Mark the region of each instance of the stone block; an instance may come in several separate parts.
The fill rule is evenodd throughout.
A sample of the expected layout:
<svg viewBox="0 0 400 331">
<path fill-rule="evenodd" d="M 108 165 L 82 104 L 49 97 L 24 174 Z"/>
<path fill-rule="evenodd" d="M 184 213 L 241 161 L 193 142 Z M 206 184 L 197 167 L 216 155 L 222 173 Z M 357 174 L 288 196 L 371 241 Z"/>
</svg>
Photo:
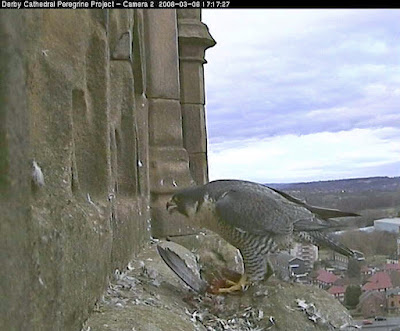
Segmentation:
<svg viewBox="0 0 400 331">
<path fill-rule="evenodd" d="M 177 34 L 176 11 L 169 9 L 165 10 L 149 10 L 144 12 L 146 49 L 147 95 L 150 98 L 157 98 L 174 99 L 179 100 L 180 91 L 179 90 L 179 66 L 177 40 Z"/>
<path fill-rule="evenodd" d="M 167 194 L 172 192 L 175 190 L 194 184 L 189 171 L 189 158 L 187 152 L 183 147 L 179 148 L 168 146 L 164 147 L 150 147 L 150 178 L 151 192 L 154 194 Z"/>
<path fill-rule="evenodd" d="M 204 75 L 202 63 L 197 61 L 188 61 L 180 60 L 180 72 L 181 94 L 181 101 L 184 105 L 185 103 L 194 104 L 200 104 L 204 105 L 205 101 L 204 86 Z"/>
<path fill-rule="evenodd" d="M 202 57 L 197 59 L 204 61 L 204 52 L 207 48 L 212 47 L 216 44 L 215 40 L 212 37 L 209 32 L 207 25 L 206 25 L 200 21 L 200 15 L 194 11 L 185 10 L 185 14 L 178 12 L 178 22 L 179 42 L 180 46 L 184 46 L 186 49 L 186 45 L 196 45 L 200 48 L 203 55 Z"/>
<path fill-rule="evenodd" d="M 201 18 L 201 10 L 199 9 L 183 9 L 185 10 L 178 9 L 177 11 L 176 9 L 178 20 L 187 19 L 193 19 L 200 20 Z"/>
<path fill-rule="evenodd" d="M 205 153 L 190 153 L 189 156 L 189 165 L 191 174 L 196 184 L 201 185 L 207 183 L 209 180 L 208 175 L 208 171 L 207 154 Z"/>
<path fill-rule="evenodd" d="M 151 129 L 149 133 L 149 141 L 152 146 L 182 146 L 181 107 L 179 101 L 175 100 L 157 99 L 149 99 L 149 125 Z"/>
<path fill-rule="evenodd" d="M 184 143 L 184 147 L 187 149 L 188 153 L 195 153 L 206 152 L 207 148 L 207 138 L 205 122 L 205 115 L 204 106 L 199 104 L 183 104 L 182 107 L 183 138 Z"/>
</svg>

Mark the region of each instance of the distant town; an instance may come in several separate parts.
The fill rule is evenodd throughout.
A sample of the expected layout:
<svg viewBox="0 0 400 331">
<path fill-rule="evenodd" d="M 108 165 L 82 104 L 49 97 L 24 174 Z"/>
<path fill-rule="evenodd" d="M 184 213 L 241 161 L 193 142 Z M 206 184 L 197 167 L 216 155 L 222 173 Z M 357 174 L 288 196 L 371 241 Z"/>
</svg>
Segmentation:
<svg viewBox="0 0 400 331">
<path fill-rule="evenodd" d="M 392 239 L 392 254 L 367 257 L 356 260 L 350 260 L 345 256 L 329 250 L 321 250 L 316 246 L 309 244 L 297 244 L 288 252 L 283 252 L 274 257 L 276 272 L 281 278 L 315 286 L 324 289 L 348 308 L 354 317 L 367 318 L 373 318 L 377 316 L 400 315 L 400 231 L 400 217 L 375 220 L 373 226 L 364 229 L 350 230 L 354 233 L 359 232 L 366 232 L 379 236 L 385 236 Z"/>
<path fill-rule="evenodd" d="M 339 241 L 352 249 L 360 252 L 363 257 L 357 261 L 344 256 L 327 249 L 319 248 L 313 245 L 297 244 L 288 252 L 283 252 L 275 257 L 276 274 L 282 278 L 322 288 L 333 296 L 347 308 L 355 319 L 361 320 L 367 324 L 376 323 L 375 318 L 391 318 L 395 316 L 400 316 L 400 206 L 400 177 L 372 177 L 302 183 L 272 184 L 265 185 L 282 190 L 313 205 L 355 212 L 362 216 L 343 220 L 351 225 L 348 229 L 344 229 L 333 234 Z"/>
</svg>

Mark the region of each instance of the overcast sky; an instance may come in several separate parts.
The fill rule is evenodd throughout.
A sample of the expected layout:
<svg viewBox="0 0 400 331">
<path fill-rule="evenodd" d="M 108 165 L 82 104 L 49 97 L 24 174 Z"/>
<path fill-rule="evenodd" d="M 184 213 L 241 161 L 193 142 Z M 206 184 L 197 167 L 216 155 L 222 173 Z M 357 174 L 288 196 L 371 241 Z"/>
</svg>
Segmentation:
<svg viewBox="0 0 400 331">
<path fill-rule="evenodd" d="M 258 9 L 202 10 L 202 17 L 218 44 L 206 51 L 205 80 L 210 180 L 222 178 L 234 178 L 251 180 L 259 182 L 292 182 L 375 176 L 400 176 L 400 10 L 394 9 L 384 10 L 374 9 L 354 10 Z"/>
</svg>

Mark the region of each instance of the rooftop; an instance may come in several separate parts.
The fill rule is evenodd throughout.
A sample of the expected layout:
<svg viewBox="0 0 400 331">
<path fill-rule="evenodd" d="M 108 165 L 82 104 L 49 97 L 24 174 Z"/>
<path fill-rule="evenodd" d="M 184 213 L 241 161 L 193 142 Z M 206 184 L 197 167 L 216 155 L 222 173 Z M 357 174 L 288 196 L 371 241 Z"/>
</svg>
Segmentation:
<svg viewBox="0 0 400 331">
<path fill-rule="evenodd" d="M 362 266 L 360 270 L 361 272 L 365 272 L 372 271 L 373 269 L 373 268 L 366 265 L 365 265 L 363 266 Z"/>
<path fill-rule="evenodd" d="M 400 264 L 396 264 L 393 263 L 389 264 L 385 264 L 383 268 L 383 269 L 387 271 L 391 270 L 395 270 L 400 271 Z"/>
<path fill-rule="evenodd" d="M 387 273 L 383 272 L 379 272 L 371 276 L 367 281 L 367 283 L 362 286 L 362 290 L 365 291 L 369 291 L 385 289 L 394 287 L 393 286 L 390 277 Z"/>
<path fill-rule="evenodd" d="M 319 269 L 321 270 L 318 270 L 318 277 L 315 279 L 318 281 L 329 284 L 333 283 L 332 284 L 340 278 L 334 274 L 323 269 Z"/>
<path fill-rule="evenodd" d="M 346 286 L 333 286 L 328 289 L 328 293 L 335 295 L 342 294 L 344 294 L 346 290 Z"/>
</svg>

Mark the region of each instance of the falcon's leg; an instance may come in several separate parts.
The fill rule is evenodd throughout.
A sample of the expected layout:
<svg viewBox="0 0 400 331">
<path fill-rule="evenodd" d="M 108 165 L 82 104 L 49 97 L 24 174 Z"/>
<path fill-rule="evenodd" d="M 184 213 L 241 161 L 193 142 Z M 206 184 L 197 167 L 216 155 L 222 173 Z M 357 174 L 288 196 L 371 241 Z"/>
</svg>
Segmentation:
<svg viewBox="0 0 400 331">
<path fill-rule="evenodd" d="M 274 270 L 268 258 L 266 258 L 266 272 L 264 277 L 264 281 L 268 280 L 274 273 Z"/>
<path fill-rule="evenodd" d="M 257 282 L 262 280 L 267 279 L 273 274 L 273 270 L 272 266 L 267 257 L 266 253 L 259 249 L 252 249 L 252 247 L 247 247 L 244 249 L 240 249 L 241 254 L 243 258 L 244 268 L 245 272 L 244 273 L 238 282 L 228 280 L 224 280 L 227 285 L 232 285 L 229 287 L 222 287 L 218 288 L 217 293 L 228 293 L 245 289 L 247 285 L 249 285 L 253 282 Z"/>
<path fill-rule="evenodd" d="M 244 268 L 245 272 L 248 276 L 248 277 L 251 282 L 255 281 L 256 282 L 260 281 L 264 279 L 268 279 L 273 273 L 273 269 L 268 259 L 267 254 L 257 249 L 253 251 L 250 246 L 250 249 L 241 250 L 242 255 L 244 264 Z"/>
</svg>

